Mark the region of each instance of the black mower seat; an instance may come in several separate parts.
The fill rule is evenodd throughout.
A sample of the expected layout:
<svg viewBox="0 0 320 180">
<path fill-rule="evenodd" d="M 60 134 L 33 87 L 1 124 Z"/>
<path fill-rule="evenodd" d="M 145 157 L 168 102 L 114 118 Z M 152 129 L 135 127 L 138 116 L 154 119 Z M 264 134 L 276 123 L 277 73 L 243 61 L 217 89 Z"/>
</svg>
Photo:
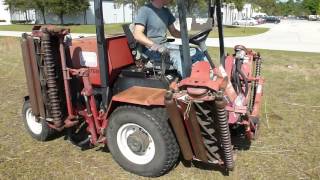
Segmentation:
<svg viewBox="0 0 320 180">
<path fill-rule="evenodd" d="M 138 60 L 144 62 L 146 65 L 149 61 L 150 62 L 153 64 L 153 68 L 159 69 L 160 65 L 161 67 L 161 62 L 156 62 L 151 59 L 145 54 L 142 52 L 143 46 L 144 45 L 139 44 L 134 38 L 133 34 L 134 28 L 134 24 L 123 24 L 122 27 L 126 36 L 128 40 L 128 44 L 132 54 L 135 60 Z M 166 66 L 166 69 L 168 69 L 174 64 L 170 62 L 169 62 L 165 62 Z M 176 40 L 174 39 L 168 39 L 167 42 L 173 42 Z"/>
<path fill-rule="evenodd" d="M 143 53 L 142 54 L 142 50 L 143 46 L 138 43 L 134 38 L 133 33 L 134 24 L 123 24 L 122 27 L 126 36 L 128 40 L 128 44 L 133 56 L 135 60 L 142 60 L 146 62 L 149 60 L 148 56 Z"/>
</svg>

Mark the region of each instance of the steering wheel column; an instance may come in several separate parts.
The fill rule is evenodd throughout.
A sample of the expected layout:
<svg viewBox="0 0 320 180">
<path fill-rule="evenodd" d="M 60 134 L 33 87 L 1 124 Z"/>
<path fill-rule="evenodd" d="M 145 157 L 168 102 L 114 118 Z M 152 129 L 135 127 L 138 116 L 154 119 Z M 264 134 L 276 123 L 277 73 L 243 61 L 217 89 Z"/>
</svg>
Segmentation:
<svg viewBox="0 0 320 180">
<path fill-rule="evenodd" d="M 192 44 L 199 46 L 199 47 L 203 53 L 204 53 L 207 58 L 212 69 L 216 67 L 212 61 L 211 57 L 208 52 L 208 49 L 205 42 L 208 37 L 209 34 L 212 30 L 212 28 L 208 28 L 194 35 L 190 36 L 189 41 Z"/>
</svg>

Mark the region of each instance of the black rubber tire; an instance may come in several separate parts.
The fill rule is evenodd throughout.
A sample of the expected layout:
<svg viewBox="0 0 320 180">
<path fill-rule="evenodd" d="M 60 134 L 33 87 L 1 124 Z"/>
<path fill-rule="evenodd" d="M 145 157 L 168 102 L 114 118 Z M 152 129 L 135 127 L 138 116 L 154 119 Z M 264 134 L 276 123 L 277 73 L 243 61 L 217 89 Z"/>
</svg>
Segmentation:
<svg viewBox="0 0 320 180">
<path fill-rule="evenodd" d="M 256 129 L 254 133 L 253 140 L 257 140 L 259 138 L 259 134 L 261 125 L 261 122 L 259 118 L 255 118 L 251 121 L 254 121 L 252 122 L 255 126 L 256 124 Z"/>
<path fill-rule="evenodd" d="M 31 110 L 31 114 L 32 112 L 31 105 L 29 100 L 25 100 L 22 109 L 22 116 L 24 125 L 28 133 L 35 139 L 39 141 L 46 141 L 50 139 L 53 135 L 55 132 L 55 130 L 49 127 L 46 121 L 42 119 L 40 122 L 42 126 L 41 132 L 38 134 L 34 133 L 30 128 L 27 122 L 26 116 L 29 110 Z"/>
<path fill-rule="evenodd" d="M 85 150 L 89 149 L 93 147 L 90 142 L 90 135 L 87 130 L 87 123 L 83 122 L 77 125 L 70 128 L 66 129 L 66 136 L 67 140 L 68 140 L 74 145 L 79 147 L 83 150 Z"/>
<path fill-rule="evenodd" d="M 113 157 L 118 164 L 123 168 L 128 171 L 142 176 L 149 177 L 157 177 L 162 175 L 166 173 L 173 168 L 177 161 L 179 156 L 180 151 L 175 137 L 168 123 L 166 113 L 163 109 L 159 108 L 149 109 L 133 106 L 119 106 L 111 115 L 109 121 L 109 125 L 107 129 L 107 137 L 108 147 Z M 142 127 L 149 133 L 153 140 L 155 145 L 155 154 L 153 158 L 149 163 L 145 164 L 137 164 L 127 159 L 121 152 L 117 143 L 117 132 L 121 126 L 128 123 L 134 123 Z"/>
</svg>

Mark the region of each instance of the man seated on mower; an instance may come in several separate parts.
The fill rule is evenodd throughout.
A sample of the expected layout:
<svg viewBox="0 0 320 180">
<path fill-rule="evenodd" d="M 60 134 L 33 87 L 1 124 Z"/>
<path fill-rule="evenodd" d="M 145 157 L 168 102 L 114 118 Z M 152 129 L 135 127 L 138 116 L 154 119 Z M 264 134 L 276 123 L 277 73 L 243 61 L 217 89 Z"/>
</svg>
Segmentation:
<svg viewBox="0 0 320 180">
<path fill-rule="evenodd" d="M 164 7 L 169 4 L 170 0 L 151 0 L 151 3 L 144 6 L 139 9 L 138 14 L 134 22 L 134 38 L 141 44 L 145 46 L 143 53 L 147 55 L 151 59 L 155 61 L 160 61 L 161 53 L 169 49 L 170 56 L 170 60 L 173 64 L 173 67 L 177 70 L 180 75 L 182 74 L 182 65 L 181 60 L 180 49 L 178 45 L 174 45 L 167 43 L 167 28 L 171 35 L 176 38 L 180 38 L 180 32 L 174 27 L 175 18 L 168 8 Z M 206 59 L 203 53 L 197 48 L 190 48 L 190 54 L 192 57 L 192 62 L 194 62 Z"/>
</svg>

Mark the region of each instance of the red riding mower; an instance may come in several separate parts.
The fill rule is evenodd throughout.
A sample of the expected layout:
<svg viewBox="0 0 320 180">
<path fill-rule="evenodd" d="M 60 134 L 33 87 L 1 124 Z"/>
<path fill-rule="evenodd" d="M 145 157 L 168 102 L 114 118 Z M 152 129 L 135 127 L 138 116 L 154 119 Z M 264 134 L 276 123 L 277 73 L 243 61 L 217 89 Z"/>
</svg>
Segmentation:
<svg viewBox="0 0 320 180">
<path fill-rule="evenodd" d="M 244 136 L 249 141 L 255 138 L 259 124 L 259 112 L 262 93 L 263 80 L 260 75 L 261 71 L 261 59 L 259 54 L 240 45 L 235 46 L 234 53 L 225 57 L 224 53 L 223 32 L 221 17 L 220 0 L 213 2 L 209 1 L 211 18 L 217 8 L 217 22 L 219 31 L 221 66 L 216 68 L 205 46 L 205 41 L 212 28 L 205 30 L 188 39 L 186 22 L 185 1 L 178 0 L 178 6 L 182 40 L 182 51 L 183 73 L 181 78 L 176 70 L 167 68 L 166 60 L 168 56 L 165 52 L 162 56 L 162 62 L 158 65 L 146 57 L 137 58 L 136 47 L 127 26 L 124 27 L 126 35 L 110 36 L 105 37 L 104 30 L 101 0 L 95 0 L 97 37 L 78 38 L 70 41 L 69 30 L 52 27 L 34 27 L 32 35 L 24 34 L 22 38 L 22 49 L 29 96 L 26 96 L 23 108 L 23 118 L 27 129 L 33 138 L 42 141 L 48 140 L 54 133 L 64 131 L 69 140 L 76 145 L 86 149 L 101 144 L 106 144 L 115 160 L 125 169 L 139 175 L 153 177 L 162 175 L 169 171 L 176 163 L 181 152 L 182 158 L 188 161 L 199 161 L 209 164 L 218 164 L 228 171 L 234 169 L 234 155 L 230 132 L 237 132 L 235 136 Z M 189 52 L 189 42 L 200 47 L 209 61 L 201 61 L 192 65 Z M 146 66 L 150 61 L 152 66 Z"/>
</svg>

